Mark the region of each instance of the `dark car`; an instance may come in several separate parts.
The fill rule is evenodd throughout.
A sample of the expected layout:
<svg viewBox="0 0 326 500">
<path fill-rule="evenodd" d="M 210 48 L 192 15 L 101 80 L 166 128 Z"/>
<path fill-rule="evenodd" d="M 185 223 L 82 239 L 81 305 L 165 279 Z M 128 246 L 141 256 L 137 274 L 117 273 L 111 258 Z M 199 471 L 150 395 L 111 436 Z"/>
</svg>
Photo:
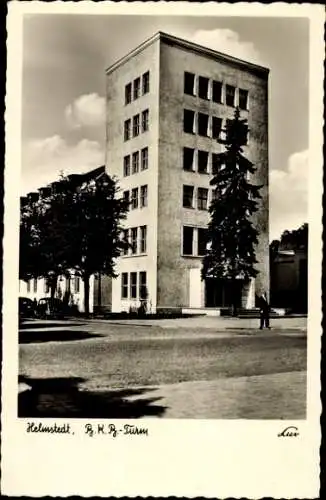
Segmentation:
<svg viewBox="0 0 326 500">
<path fill-rule="evenodd" d="M 19 297 L 19 317 L 22 318 L 30 318 L 35 317 L 36 310 L 34 301 L 26 297 Z"/>
<path fill-rule="evenodd" d="M 37 315 L 41 318 L 62 318 L 64 315 L 64 307 L 63 303 L 60 299 L 54 298 L 46 297 L 40 299 L 37 306 Z"/>
</svg>

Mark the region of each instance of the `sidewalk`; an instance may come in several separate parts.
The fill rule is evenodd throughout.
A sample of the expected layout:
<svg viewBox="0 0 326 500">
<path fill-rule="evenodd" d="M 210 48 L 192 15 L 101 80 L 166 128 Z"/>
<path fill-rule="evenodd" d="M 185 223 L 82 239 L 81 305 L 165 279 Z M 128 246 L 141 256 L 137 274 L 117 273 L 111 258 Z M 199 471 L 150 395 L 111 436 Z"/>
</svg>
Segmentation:
<svg viewBox="0 0 326 500">
<path fill-rule="evenodd" d="M 199 329 L 222 330 L 250 330 L 259 328 L 259 318 L 241 318 L 223 317 L 201 316 L 194 316 L 192 317 L 166 319 L 120 319 L 116 320 L 108 319 L 92 319 L 84 321 L 103 323 L 107 324 L 144 326 L 145 327 L 154 326 L 166 329 L 170 328 L 173 329 Z M 307 318 L 303 317 L 281 317 L 270 320 L 272 331 L 276 329 L 292 329 L 305 331 L 307 328 Z"/>
<path fill-rule="evenodd" d="M 236 377 L 207 381 L 182 382 L 180 383 L 160 386 L 151 392 L 151 396 L 156 399 L 157 404 L 165 408 L 163 418 L 243 419 L 306 419 L 306 372 L 302 371 L 243 377 Z M 147 393 L 141 396 L 131 396 L 128 400 L 138 400 L 149 397 Z"/>
</svg>

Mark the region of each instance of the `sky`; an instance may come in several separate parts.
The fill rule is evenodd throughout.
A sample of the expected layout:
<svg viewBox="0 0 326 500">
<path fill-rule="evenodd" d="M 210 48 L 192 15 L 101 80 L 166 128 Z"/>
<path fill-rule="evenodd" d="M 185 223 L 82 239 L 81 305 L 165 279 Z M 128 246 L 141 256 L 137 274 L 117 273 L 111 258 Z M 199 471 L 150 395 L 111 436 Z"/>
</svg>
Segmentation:
<svg viewBox="0 0 326 500">
<path fill-rule="evenodd" d="M 160 30 L 251 62 L 267 66 L 270 70 L 269 96 L 270 240 L 278 238 L 285 229 L 294 230 L 307 221 L 309 78 L 309 20 L 304 18 L 238 17 L 204 16 L 166 16 L 55 14 L 25 14 L 23 25 L 22 135 L 22 150 L 21 193 L 25 194 L 57 179 L 61 171 L 67 174 L 83 172 L 104 164 L 105 126 L 105 69 L 136 46 Z"/>
</svg>

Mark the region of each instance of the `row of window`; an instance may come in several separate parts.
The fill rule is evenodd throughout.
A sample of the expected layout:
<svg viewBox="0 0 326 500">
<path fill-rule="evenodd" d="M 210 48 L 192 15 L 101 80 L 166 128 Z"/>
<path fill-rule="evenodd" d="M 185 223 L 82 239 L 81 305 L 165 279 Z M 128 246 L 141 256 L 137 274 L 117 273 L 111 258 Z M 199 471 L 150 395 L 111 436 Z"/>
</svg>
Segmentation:
<svg viewBox="0 0 326 500">
<path fill-rule="evenodd" d="M 140 272 L 122 273 L 121 276 L 121 299 L 138 299 L 143 300 L 147 298 L 147 274 L 144 270 Z"/>
<path fill-rule="evenodd" d="M 72 280 L 70 278 L 66 278 L 66 289 L 70 289 L 76 293 L 79 293 L 80 289 L 80 277 L 76 276 L 74 276 Z M 31 293 L 31 288 L 33 288 L 33 293 L 37 293 L 38 291 L 39 280 L 36 278 L 27 281 L 27 293 Z M 43 292 L 46 294 L 50 292 L 50 288 L 49 285 L 48 280 L 45 279 L 43 285 Z"/>
<path fill-rule="evenodd" d="M 205 256 L 208 240 L 208 233 L 207 228 L 201 228 L 189 226 L 183 226 L 182 250 L 182 254 L 186 256 Z"/>
<path fill-rule="evenodd" d="M 133 137 L 137 137 L 141 133 L 143 133 L 149 130 L 149 110 L 147 109 L 140 114 L 135 114 L 132 118 L 125 120 L 124 125 L 124 141 L 128 141 Z"/>
<path fill-rule="evenodd" d="M 183 124 L 183 128 L 184 132 L 192 134 L 198 134 L 199 136 L 212 138 L 217 140 L 221 138 L 221 133 L 223 129 L 223 119 L 219 117 L 213 116 L 204 113 L 193 111 L 195 110 L 184 109 Z M 243 130 L 245 135 L 244 142 L 248 143 L 248 130 L 247 128 Z M 225 126 L 231 122 L 231 119 L 225 119 Z"/>
<path fill-rule="evenodd" d="M 208 210 L 209 206 L 208 205 L 209 189 L 201 187 L 196 188 L 190 185 L 183 185 L 183 207 L 193 209 L 197 208 L 199 210 Z M 215 194 L 215 190 L 212 190 L 212 200 Z M 196 205 L 195 203 L 196 200 Z"/>
<path fill-rule="evenodd" d="M 126 105 L 137 99 L 142 95 L 149 93 L 150 87 L 150 74 L 148 70 L 147 72 L 142 75 L 142 77 L 138 77 L 131 82 L 125 85 L 125 103 Z"/>
<path fill-rule="evenodd" d="M 148 147 L 146 147 L 140 150 L 142 151 L 136 151 L 131 154 L 125 156 L 123 160 L 123 174 L 125 177 L 139 172 L 139 170 L 146 170 L 148 167 Z"/>
<path fill-rule="evenodd" d="M 249 95 L 247 90 L 223 83 L 223 82 L 214 80 L 203 76 L 199 76 L 189 72 L 184 72 L 184 93 L 189 95 L 196 96 L 202 99 L 209 100 L 218 103 L 224 103 L 228 106 L 233 107 L 238 107 L 244 110 L 248 110 L 249 99 Z"/>
<path fill-rule="evenodd" d="M 201 173 L 211 173 L 214 175 L 218 170 L 218 153 L 210 153 L 206 151 L 187 147 L 183 147 L 183 170 Z"/>
<path fill-rule="evenodd" d="M 130 204 L 130 208 L 133 210 L 138 208 L 143 208 L 148 206 L 148 185 L 144 185 L 139 188 L 137 187 L 130 190 L 127 190 L 123 192 L 123 196 L 125 201 L 126 201 Z"/>
<path fill-rule="evenodd" d="M 147 250 L 147 226 L 142 226 L 138 227 L 134 227 L 129 229 L 122 230 L 122 240 L 129 243 L 129 248 L 126 248 L 122 253 L 122 255 L 128 255 L 145 254 Z"/>
</svg>

